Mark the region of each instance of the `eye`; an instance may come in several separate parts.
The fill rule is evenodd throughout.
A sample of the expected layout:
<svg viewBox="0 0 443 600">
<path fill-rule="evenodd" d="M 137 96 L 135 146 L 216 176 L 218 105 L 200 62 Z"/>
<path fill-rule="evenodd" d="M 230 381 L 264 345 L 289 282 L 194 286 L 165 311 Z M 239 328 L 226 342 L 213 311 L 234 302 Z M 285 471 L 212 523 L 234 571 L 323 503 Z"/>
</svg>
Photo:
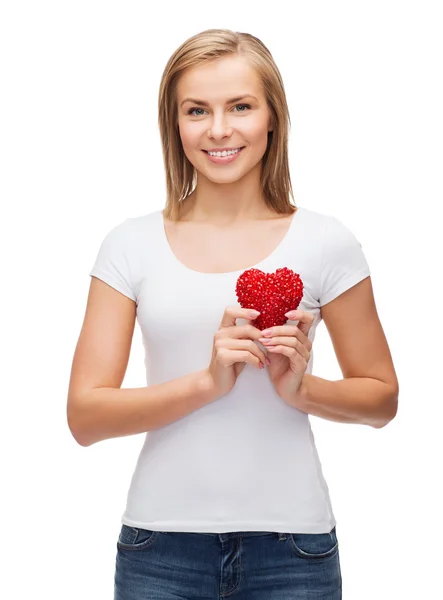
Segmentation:
<svg viewBox="0 0 443 600">
<path fill-rule="evenodd" d="M 196 107 L 189 109 L 187 113 L 188 115 L 197 116 L 202 116 L 202 113 L 196 113 L 193 111 L 201 111 L 206 112 L 201 108 Z M 236 108 L 242 107 L 248 109 L 252 107 L 248 104 L 238 104 L 233 107 Z M 233 112 L 246 112 L 246 110 L 237 110 Z"/>
<path fill-rule="evenodd" d="M 201 116 L 200 114 L 194 114 L 194 111 L 199 110 L 204 110 L 200 108 L 191 108 L 187 113 L 188 115 Z"/>
<path fill-rule="evenodd" d="M 249 109 L 252 107 L 248 104 L 237 104 L 235 107 L 235 108 L 240 107 L 247 107 L 245 108 Z M 239 111 L 236 112 L 247 112 L 243 110 Z"/>
</svg>

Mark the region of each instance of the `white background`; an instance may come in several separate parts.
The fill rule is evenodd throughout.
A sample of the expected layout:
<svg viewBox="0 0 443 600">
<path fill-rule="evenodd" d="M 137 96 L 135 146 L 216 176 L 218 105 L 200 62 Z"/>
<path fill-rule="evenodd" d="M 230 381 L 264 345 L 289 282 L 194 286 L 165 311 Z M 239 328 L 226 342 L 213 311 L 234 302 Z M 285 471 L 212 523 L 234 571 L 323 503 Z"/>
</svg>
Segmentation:
<svg viewBox="0 0 443 600">
<path fill-rule="evenodd" d="M 284 78 L 291 115 L 290 164 L 297 205 L 336 216 L 357 235 L 370 265 L 377 308 L 392 353 L 401 388 L 397 418 L 382 430 L 311 418 L 338 523 L 344 600 L 436 599 L 441 594 L 442 526 L 441 351 L 442 169 L 443 164 L 442 19 L 437 2 L 353 1 L 279 2 L 120 2 L 92 0 L 23 2 L 3 1 L 0 11 L 0 98 L 2 310 L 2 595 L 9 600 L 27 598 L 103 600 L 112 598 L 116 543 L 128 487 L 143 435 L 112 439 L 84 448 L 76 444 L 67 427 L 66 406 L 71 363 L 84 315 L 91 268 L 104 235 L 124 219 L 162 208 L 165 200 L 163 165 L 157 123 L 157 96 L 161 73 L 171 53 L 188 37 L 207 28 L 224 27 L 257 35 L 270 49 Z M 314 374 L 330 379 L 342 378 L 326 328 L 322 322 L 316 334 Z M 143 349 L 138 324 L 123 388 L 144 386 Z"/>
</svg>

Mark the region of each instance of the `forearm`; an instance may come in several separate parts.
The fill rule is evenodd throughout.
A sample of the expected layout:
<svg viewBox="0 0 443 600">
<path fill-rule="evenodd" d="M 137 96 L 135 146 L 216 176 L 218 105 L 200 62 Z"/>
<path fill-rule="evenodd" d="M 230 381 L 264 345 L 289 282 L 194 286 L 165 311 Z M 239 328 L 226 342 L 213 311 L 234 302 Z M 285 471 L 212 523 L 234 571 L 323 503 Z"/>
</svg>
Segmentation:
<svg viewBox="0 0 443 600">
<path fill-rule="evenodd" d="M 369 425 L 376 428 L 382 427 L 395 417 L 397 409 L 397 395 L 388 384 L 373 378 L 357 377 L 351 377 L 336 381 L 331 381 L 306 373 L 303 378 L 301 390 L 296 402 L 296 407 L 306 413 L 333 421 L 345 423 L 353 423 Z"/>
<path fill-rule="evenodd" d="M 84 447 L 106 439 L 142 433 L 165 426 L 212 402 L 215 398 L 212 390 L 209 386 L 205 371 L 199 371 L 164 383 L 140 388 L 97 388 L 92 390 L 77 402 L 74 414 L 70 416 L 70 429 L 77 442 Z"/>
</svg>

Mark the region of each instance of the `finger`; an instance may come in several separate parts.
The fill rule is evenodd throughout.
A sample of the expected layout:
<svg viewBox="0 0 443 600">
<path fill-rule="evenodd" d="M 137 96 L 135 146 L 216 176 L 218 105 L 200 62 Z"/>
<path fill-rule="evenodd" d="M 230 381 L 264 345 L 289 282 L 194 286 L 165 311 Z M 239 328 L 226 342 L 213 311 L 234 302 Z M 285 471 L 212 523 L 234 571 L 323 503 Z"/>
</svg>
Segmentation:
<svg viewBox="0 0 443 600">
<path fill-rule="evenodd" d="M 308 335 L 310 329 L 313 323 L 314 319 L 314 315 L 310 312 L 297 309 L 289 312 L 285 313 L 285 316 L 290 320 L 295 320 L 299 321 L 298 326 L 301 331 L 306 335 Z"/>
<path fill-rule="evenodd" d="M 262 342 L 265 348 L 269 349 L 280 346 L 295 349 L 304 359 L 308 361 L 310 356 L 310 352 L 308 348 L 295 337 L 291 336 L 292 337 L 283 337 L 267 338 L 266 342 Z"/>
<path fill-rule="evenodd" d="M 268 352 L 286 355 L 290 360 L 294 364 L 300 361 L 300 360 L 307 364 L 309 362 L 310 354 L 306 355 L 304 352 L 302 356 L 298 350 L 292 347 L 284 345 L 279 345 L 268 348 Z"/>
<path fill-rule="evenodd" d="M 268 362 L 266 354 L 263 352 L 255 342 L 251 340 L 226 338 L 221 338 L 215 341 L 215 345 L 217 349 L 223 348 L 227 348 L 230 350 L 242 350 L 247 351 L 258 358 L 258 360 L 264 364 Z"/>
<path fill-rule="evenodd" d="M 283 326 L 277 326 L 261 332 L 262 337 L 258 339 L 262 343 L 264 342 L 261 340 L 267 340 L 271 339 L 276 336 L 282 336 L 295 337 L 310 350 L 312 347 L 312 342 L 297 326 L 289 325 L 285 325 Z M 269 332 L 269 334 L 264 337 L 265 332 Z"/>
<path fill-rule="evenodd" d="M 236 319 L 239 318 L 250 320 L 255 320 L 259 316 L 260 312 L 252 309 L 248 309 L 240 307 L 234 306 L 229 306 L 225 308 L 225 310 L 221 322 L 220 327 L 228 327 L 236 325 Z"/>
<path fill-rule="evenodd" d="M 256 356 L 247 350 L 234 350 L 227 348 L 221 348 L 218 352 L 217 360 L 224 366 L 231 366 L 237 363 L 243 362 L 251 365 L 257 368 L 262 368 L 260 365 L 265 363 L 261 363 L 260 359 Z"/>
<path fill-rule="evenodd" d="M 252 325 L 242 325 L 223 328 L 218 331 L 217 334 L 218 337 L 227 338 L 240 339 L 238 338 L 258 340 L 262 335 L 260 330 Z"/>
</svg>

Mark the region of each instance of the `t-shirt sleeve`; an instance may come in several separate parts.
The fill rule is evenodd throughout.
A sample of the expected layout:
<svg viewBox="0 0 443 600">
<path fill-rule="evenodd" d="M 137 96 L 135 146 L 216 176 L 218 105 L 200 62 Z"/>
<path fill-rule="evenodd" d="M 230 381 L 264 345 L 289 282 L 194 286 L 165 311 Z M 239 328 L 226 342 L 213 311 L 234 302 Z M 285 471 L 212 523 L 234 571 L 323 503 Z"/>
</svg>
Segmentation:
<svg viewBox="0 0 443 600">
<path fill-rule="evenodd" d="M 131 254 L 130 219 L 126 219 L 107 233 L 100 246 L 95 262 L 89 275 L 96 277 L 131 299 L 136 301 L 133 285 L 131 278 Z"/>
<path fill-rule="evenodd" d="M 327 222 L 323 240 L 321 261 L 320 294 L 319 302 L 321 306 L 325 305 L 371 274 L 369 266 L 360 243 L 351 230 L 335 217 L 330 216 Z"/>
</svg>

